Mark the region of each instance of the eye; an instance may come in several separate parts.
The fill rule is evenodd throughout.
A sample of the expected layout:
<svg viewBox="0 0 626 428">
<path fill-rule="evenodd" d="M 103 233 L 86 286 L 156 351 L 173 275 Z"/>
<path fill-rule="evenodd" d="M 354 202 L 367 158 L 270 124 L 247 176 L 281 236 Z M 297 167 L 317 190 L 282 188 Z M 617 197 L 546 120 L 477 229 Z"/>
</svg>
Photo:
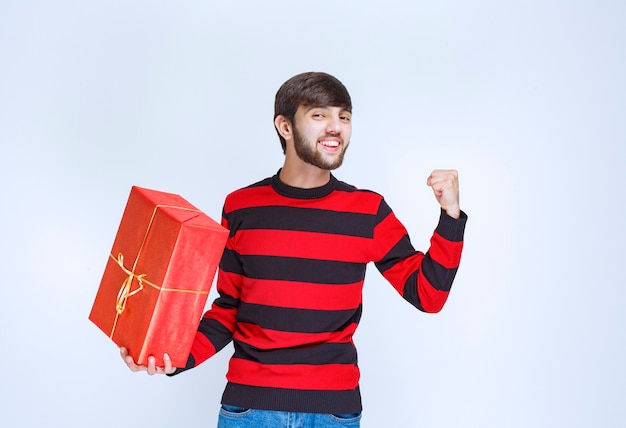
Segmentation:
<svg viewBox="0 0 626 428">
<path fill-rule="evenodd" d="M 342 115 L 341 114 L 340 119 L 345 122 L 350 122 L 351 120 L 351 116 L 349 115 Z"/>
</svg>

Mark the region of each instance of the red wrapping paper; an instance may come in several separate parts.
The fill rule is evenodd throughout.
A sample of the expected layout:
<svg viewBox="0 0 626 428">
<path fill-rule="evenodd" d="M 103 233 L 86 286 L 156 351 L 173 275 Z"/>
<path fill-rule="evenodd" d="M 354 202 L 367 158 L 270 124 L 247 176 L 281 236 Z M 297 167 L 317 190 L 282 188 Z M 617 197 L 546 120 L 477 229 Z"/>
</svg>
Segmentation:
<svg viewBox="0 0 626 428">
<path fill-rule="evenodd" d="M 88 319 L 95 324 L 119 346 L 126 347 L 137 364 L 147 365 L 147 358 L 151 355 L 155 357 L 157 366 L 163 366 L 163 354 L 168 352 L 174 367 L 184 367 L 227 239 L 229 231 L 178 195 L 133 186 Z"/>
</svg>

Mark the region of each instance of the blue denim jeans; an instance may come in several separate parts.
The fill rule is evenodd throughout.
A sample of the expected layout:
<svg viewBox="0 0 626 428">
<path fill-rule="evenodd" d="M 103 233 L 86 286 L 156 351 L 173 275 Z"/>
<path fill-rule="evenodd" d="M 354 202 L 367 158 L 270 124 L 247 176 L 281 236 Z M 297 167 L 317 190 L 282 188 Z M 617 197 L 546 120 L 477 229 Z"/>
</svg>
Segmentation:
<svg viewBox="0 0 626 428">
<path fill-rule="evenodd" d="M 253 409 L 244 409 L 234 406 L 222 405 L 218 420 L 218 428 L 333 428 L 360 428 L 361 413 L 355 414 L 343 414 L 339 415 L 308 413 L 301 413 L 259 410 Z"/>
</svg>

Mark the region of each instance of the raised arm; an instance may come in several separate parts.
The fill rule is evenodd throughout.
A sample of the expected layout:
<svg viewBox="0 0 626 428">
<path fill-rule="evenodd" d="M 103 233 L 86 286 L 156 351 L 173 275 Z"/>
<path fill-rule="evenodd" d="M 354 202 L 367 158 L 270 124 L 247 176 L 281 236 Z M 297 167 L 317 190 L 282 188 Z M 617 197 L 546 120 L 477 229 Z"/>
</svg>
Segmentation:
<svg viewBox="0 0 626 428">
<path fill-rule="evenodd" d="M 431 187 L 437 200 L 441 207 L 441 215 L 431 239 L 430 247 L 426 253 L 416 250 L 411 243 L 407 231 L 384 201 L 380 205 L 374 237 L 376 252 L 375 265 L 383 275 L 405 299 L 422 311 L 433 313 L 441 310 L 446 301 L 460 262 L 465 225 L 467 218 L 466 214 L 460 210 L 459 201 L 458 172 L 454 170 L 434 170 L 427 180 L 427 185 Z"/>
</svg>

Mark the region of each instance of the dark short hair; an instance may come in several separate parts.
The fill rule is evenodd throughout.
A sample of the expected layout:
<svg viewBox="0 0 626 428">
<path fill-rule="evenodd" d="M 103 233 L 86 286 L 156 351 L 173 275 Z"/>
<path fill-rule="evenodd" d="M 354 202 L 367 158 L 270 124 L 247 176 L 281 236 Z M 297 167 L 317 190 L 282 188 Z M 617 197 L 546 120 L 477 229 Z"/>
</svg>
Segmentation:
<svg viewBox="0 0 626 428">
<path fill-rule="evenodd" d="M 351 98 L 345 86 L 336 78 L 326 73 L 320 72 L 307 72 L 296 75 L 285 82 L 276 93 L 275 102 L 274 120 L 277 116 L 282 115 L 293 124 L 296 111 L 301 106 L 321 106 L 325 107 L 330 106 L 343 108 L 351 112 L 352 110 Z M 286 149 L 286 142 L 282 136 L 278 133 L 283 151 L 284 153 Z"/>
</svg>

